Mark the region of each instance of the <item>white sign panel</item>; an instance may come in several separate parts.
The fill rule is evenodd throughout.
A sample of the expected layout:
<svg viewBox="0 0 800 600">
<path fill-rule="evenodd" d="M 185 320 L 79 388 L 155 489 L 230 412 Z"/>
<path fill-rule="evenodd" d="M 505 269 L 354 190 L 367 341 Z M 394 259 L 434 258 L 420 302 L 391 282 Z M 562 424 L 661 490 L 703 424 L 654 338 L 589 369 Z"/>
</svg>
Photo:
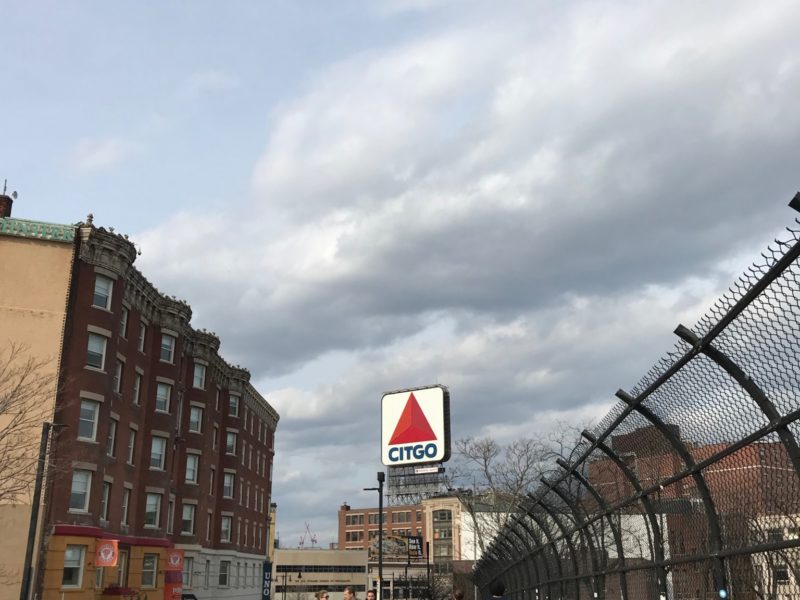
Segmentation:
<svg viewBox="0 0 800 600">
<path fill-rule="evenodd" d="M 385 466 L 396 466 L 448 461 L 450 455 L 450 427 L 449 392 L 442 386 L 435 386 L 388 393 L 382 397 L 382 461 Z"/>
</svg>

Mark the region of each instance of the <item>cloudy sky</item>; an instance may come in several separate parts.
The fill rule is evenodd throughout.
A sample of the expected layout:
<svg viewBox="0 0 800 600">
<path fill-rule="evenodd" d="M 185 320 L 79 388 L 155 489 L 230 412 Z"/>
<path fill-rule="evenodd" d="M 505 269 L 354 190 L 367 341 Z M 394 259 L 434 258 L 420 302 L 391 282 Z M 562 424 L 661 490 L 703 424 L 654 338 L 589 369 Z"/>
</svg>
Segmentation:
<svg viewBox="0 0 800 600">
<path fill-rule="evenodd" d="M 93 212 L 96 223 L 129 234 L 143 252 L 136 265 L 163 291 L 187 299 L 194 309 L 193 325 L 218 332 L 226 359 L 250 367 L 256 385 L 280 413 L 273 493 L 283 545 L 294 546 L 307 522 L 323 544 L 334 541 L 338 505 L 370 506 L 379 457 L 379 400 L 385 390 L 442 383 L 451 390 L 454 437 L 490 435 L 500 440 L 545 433 L 556 421 L 581 422 L 605 414 L 618 387 L 629 389 L 674 342 L 674 325 L 693 322 L 794 215 L 786 205 L 800 186 L 800 41 L 800 6 L 795 2 L 693 1 L 477 2 L 446 0 L 215 2 L 13 2 L 1 1 L 3 30 L 0 174 L 19 195 L 15 217 L 73 223 Z"/>
</svg>

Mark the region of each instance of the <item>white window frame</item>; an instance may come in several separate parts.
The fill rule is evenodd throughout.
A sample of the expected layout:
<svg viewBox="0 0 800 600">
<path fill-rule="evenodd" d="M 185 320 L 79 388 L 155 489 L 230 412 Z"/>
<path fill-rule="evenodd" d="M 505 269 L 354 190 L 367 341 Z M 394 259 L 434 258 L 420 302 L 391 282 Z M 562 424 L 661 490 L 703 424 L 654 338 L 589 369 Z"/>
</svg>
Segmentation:
<svg viewBox="0 0 800 600">
<path fill-rule="evenodd" d="M 112 484 L 108 481 L 104 481 L 103 486 L 101 498 L 100 511 L 100 519 L 104 521 L 108 521 L 108 516 L 111 492 L 111 488 Z"/>
<path fill-rule="evenodd" d="M 145 353 L 145 346 L 147 330 L 147 324 L 143 322 L 140 322 L 138 338 L 137 339 L 137 348 L 140 353 Z"/>
<path fill-rule="evenodd" d="M 114 386 L 114 393 L 120 394 L 122 389 L 124 366 L 124 362 L 118 358 L 115 363 Z"/>
<path fill-rule="evenodd" d="M 182 584 L 183 588 L 192 589 L 193 558 L 194 557 L 184 557 L 184 563 L 182 573 Z"/>
<path fill-rule="evenodd" d="M 230 588 L 230 573 L 231 561 L 227 560 L 221 560 L 220 564 L 218 580 L 218 587 L 223 588 Z"/>
<path fill-rule="evenodd" d="M 133 404 L 137 405 L 141 405 L 141 385 L 143 377 L 139 372 L 135 372 L 134 376 L 133 393 L 133 399 L 132 397 Z"/>
<path fill-rule="evenodd" d="M 134 465 L 135 455 L 135 449 L 137 433 L 137 429 L 129 428 L 129 435 L 127 447 L 127 464 Z"/>
<path fill-rule="evenodd" d="M 189 432 L 202 433 L 202 429 L 204 413 L 204 408 L 197 406 L 190 406 L 189 425 Z M 195 414 L 199 414 L 199 418 L 194 419 Z"/>
<path fill-rule="evenodd" d="M 161 504 L 163 500 L 163 494 L 158 493 L 148 492 L 145 498 L 145 506 L 143 522 L 145 528 L 156 529 L 160 528 L 160 518 Z M 151 499 L 156 500 L 155 509 L 155 523 L 148 523 L 148 505 Z"/>
<path fill-rule="evenodd" d="M 194 389 L 205 389 L 205 384 L 207 368 L 204 364 L 196 362 L 194 363 L 193 384 Z"/>
<path fill-rule="evenodd" d="M 220 522 L 220 542 L 231 542 L 232 538 L 232 532 L 233 520 L 231 516 L 227 515 L 222 515 Z M 227 522 L 227 528 L 224 526 Z"/>
<path fill-rule="evenodd" d="M 141 585 L 142 588 L 151 589 L 156 588 L 158 575 L 159 555 L 151 553 L 144 553 L 142 560 Z M 147 569 L 145 568 L 148 558 L 154 561 L 152 569 Z M 152 577 L 151 581 L 148 576 L 147 583 L 145 578 L 146 574 Z"/>
<path fill-rule="evenodd" d="M 235 473 L 227 472 L 223 474 L 223 498 L 229 499 L 233 499 L 235 497 L 235 493 L 236 477 Z M 230 494 L 226 494 L 226 490 L 230 490 Z"/>
<path fill-rule="evenodd" d="M 236 456 L 237 445 L 238 441 L 238 433 L 231 431 L 226 431 L 226 439 L 225 452 L 227 455 Z M 231 446 L 230 441 L 232 435 L 233 443 Z"/>
<path fill-rule="evenodd" d="M 113 418 L 109 420 L 109 425 L 108 432 L 106 440 L 106 455 L 115 459 L 116 455 L 116 448 L 118 425 L 118 420 Z"/>
<path fill-rule="evenodd" d="M 240 403 L 241 397 L 235 394 L 229 394 L 229 416 L 238 417 L 240 410 Z"/>
<path fill-rule="evenodd" d="M 200 461 L 200 456 L 192 453 L 187 453 L 186 457 L 185 480 L 188 483 L 198 484 Z"/>
<path fill-rule="evenodd" d="M 88 509 L 90 501 L 93 473 L 91 470 L 81 469 L 74 469 L 71 484 L 69 506 L 68 512 L 75 513 L 88 513 Z M 84 495 L 83 507 L 72 507 L 72 497 L 75 493 L 76 477 L 79 473 L 81 478 L 85 478 L 85 485 L 83 490 L 78 490 L 78 493 L 83 493 Z"/>
<path fill-rule="evenodd" d="M 172 364 L 174 364 L 176 345 L 177 347 L 177 338 L 173 335 L 165 333 L 162 333 L 161 343 L 159 357 L 160 361 Z M 166 359 L 165 356 L 165 351 L 166 353 Z"/>
<path fill-rule="evenodd" d="M 66 546 L 64 557 L 64 565 L 62 571 L 62 577 L 61 588 L 70 589 L 78 589 L 82 588 L 85 563 L 86 546 L 80 545 L 73 545 L 71 544 Z M 77 569 L 77 583 L 64 584 L 65 573 L 68 568 L 71 569 Z M 78 556 L 69 559 L 69 566 L 67 557 L 71 549 L 77 549 Z"/>
<path fill-rule="evenodd" d="M 129 309 L 124 306 L 122 308 L 119 329 L 119 336 L 124 339 L 127 339 L 127 332 L 129 317 Z"/>
<path fill-rule="evenodd" d="M 100 371 L 104 371 L 107 349 L 108 338 L 106 336 L 93 332 L 89 332 L 88 334 L 86 366 L 91 369 L 95 369 Z M 100 366 L 89 363 L 89 354 L 90 352 L 96 355 L 100 354 Z M 94 351 L 92 348 L 92 342 L 101 343 L 101 349 L 98 351 L 95 347 Z"/>
<path fill-rule="evenodd" d="M 129 525 L 129 512 L 131 492 L 130 488 L 123 488 L 123 494 L 121 508 L 122 508 L 122 512 L 120 524 L 125 526 Z"/>
<path fill-rule="evenodd" d="M 92 306 L 110 311 L 113 293 L 114 281 L 112 278 L 98 273 L 95 276 L 95 284 L 93 290 Z M 98 287 L 102 288 L 103 286 L 98 284 L 107 284 L 107 295 L 103 289 L 98 290 Z M 98 298 L 105 298 L 102 304 L 98 303 Z"/>
<path fill-rule="evenodd" d="M 196 524 L 196 505 L 193 504 L 183 503 L 182 508 L 181 533 L 185 535 L 194 535 Z M 188 520 L 190 524 L 190 529 L 185 529 L 185 524 L 187 520 L 187 510 L 190 517 Z"/>
<path fill-rule="evenodd" d="M 78 431 L 77 440 L 95 442 L 97 439 L 97 431 L 100 403 L 96 401 L 83 398 L 81 398 L 80 405 Z M 89 422 L 83 417 L 84 406 L 92 409 L 93 414 L 92 421 L 92 430 L 91 437 L 87 437 L 81 434 L 81 423 Z"/>
<path fill-rule="evenodd" d="M 157 382 L 156 389 L 155 412 L 170 413 L 172 385 L 164 382 Z M 159 401 L 163 401 L 162 404 L 165 404 L 166 408 L 159 407 Z M 166 389 L 166 395 L 161 393 Z"/>
<path fill-rule="evenodd" d="M 168 439 L 162 436 L 153 435 L 151 439 L 151 451 L 149 467 L 152 470 L 157 470 L 161 471 L 165 470 Z M 156 440 L 159 440 L 159 444 L 163 444 L 162 450 L 158 464 L 154 466 L 153 461 L 155 453 Z"/>
</svg>

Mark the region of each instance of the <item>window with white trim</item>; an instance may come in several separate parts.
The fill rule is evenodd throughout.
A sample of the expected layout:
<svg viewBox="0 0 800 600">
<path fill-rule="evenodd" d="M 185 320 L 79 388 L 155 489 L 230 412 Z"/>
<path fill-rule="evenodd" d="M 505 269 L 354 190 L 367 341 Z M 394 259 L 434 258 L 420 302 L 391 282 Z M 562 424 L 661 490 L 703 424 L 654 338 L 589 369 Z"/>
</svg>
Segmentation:
<svg viewBox="0 0 800 600">
<path fill-rule="evenodd" d="M 104 480 L 100 508 L 100 518 L 105 521 L 108 521 L 108 514 L 111 491 L 111 483 Z"/>
<path fill-rule="evenodd" d="M 174 363 L 176 340 L 174 336 L 167 334 L 162 334 L 160 353 L 160 360 L 164 362 Z"/>
<path fill-rule="evenodd" d="M 140 373 L 136 372 L 134 376 L 133 395 L 133 404 L 139 405 L 141 401 L 140 394 L 141 396 L 141 390 L 142 376 Z"/>
<path fill-rule="evenodd" d="M 192 588 L 193 557 L 185 557 L 184 560 L 182 575 L 182 584 L 184 588 Z"/>
<path fill-rule="evenodd" d="M 221 527 L 220 541 L 225 542 L 230 542 L 231 540 L 232 516 L 222 516 L 220 521 Z"/>
<path fill-rule="evenodd" d="M 99 407 L 99 403 L 91 400 L 81 399 L 80 413 L 79 416 L 78 439 L 88 441 L 96 441 L 97 428 Z"/>
<path fill-rule="evenodd" d="M 69 512 L 88 512 L 91 486 L 92 472 L 88 470 L 75 469 L 73 473 L 71 488 L 69 507 Z"/>
<path fill-rule="evenodd" d="M 90 332 L 88 335 L 87 354 L 86 365 L 103 371 L 105 362 L 107 343 L 107 338 L 102 335 Z"/>
<path fill-rule="evenodd" d="M 229 398 L 229 416 L 239 417 L 239 405 L 240 397 L 236 395 L 231 394 Z"/>
<path fill-rule="evenodd" d="M 127 464 L 134 465 L 135 449 L 135 443 L 137 431 L 133 429 L 129 429 L 129 434 L 127 450 Z"/>
<path fill-rule="evenodd" d="M 232 455 L 236 455 L 237 438 L 237 434 L 234 432 L 228 431 L 226 435 L 226 454 Z"/>
<path fill-rule="evenodd" d="M 113 280 L 106 276 L 100 274 L 96 274 L 93 298 L 92 304 L 93 306 L 109 310 L 111 309 L 111 302 L 113 287 Z"/>
<path fill-rule="evenodd" d="M 235 488 L 235 473 L 224 473 L 223 480 L 223 497 L 228 498 L 234 498 Z"/>
<path fill-rule="evenodd" d="M 127 488 L 123 488 L 122 508 L 122 512 L 121 525 L 129 525 L 129 514 L 130 496 L 131 490 Z"/>
<path fill-rule="evenodd" d="M 229 587 L 229 578 L 231 561 L 220 561 L 220 565 L 218 581 L 218 587 Z"/>
<path fill-rule="evenodd" d="M 194 366 L 193 383 L 193 387 L 199 389 L 205 389 L 206 367 L 205 365 L 199 363 L 195 363 Z"/>
<path fill-rule="evenodd" d="M 156 588 L 158 561 L 159 554 L 144 554 L 142 565 L 141 582 L 142 588 Z"/>
<path fill-rule="evenodd" d="M 114 385 L 114 390 L 117 394 L 121 393 L 123 380 L 124 362 L 118 359 L 117 359 L 115 364 Z"/>
<path fill-rule="evenodd" d="M 140 322 L 138 338 L 137 339 L 137 347 L 140 352 L 145 353 L 145 346 L 147 326 L 144 322 Z"/>
<path fill-rule="evenodd" d="M 119 334 L 123 339 L 127 339 L 127 331 L 129 316 L 129 310 L 123 306 L 119 326 Z"/>
<path fill-rule="evenodd" d="M 186 463 L 185 478 L 186 482 L 194 483 L 198 483 L 199 460 L 199 456 L 195 454 L 186 454 Z"/>
<path fill-rule="evenodd" d="M 145 527 L 156 528 L 160 527 L 160 512 L 162 497 L 162 495 L 158 493 L 147 493 L 146 496 L 144 523 Z"/>
<path fill-rule="evenodd" d="M 181 533 L 192 535 L 194 534 L 195 522 L 196 506 L 193 504 L 184 504 L 182 508 L 182 516 Z"/>
<path fill-rule="evenodd" d="M 117 429 L 118 423 L 116 419 L 110 419 L 107 437 L 107 445 L 106 452 L 107 456 L 112 457 L 112 458 L 116 456 L 116 443 Z"/>
<path fill-rule="evenodd" d="M 169 384 L 162 382 L 157 382 L 155 409 L 156 411 L 170 413 L 170 405 L 172 386 Z"/>
<path fill-rule="evenodd" d="M 189 432 L 202 433 L 203 408 L 195 406 L 190 406 L 189 425 Z"/>
<path fill-rule="evenodd" d="M 159 436 L 152 436 L 151 448 L 150 469 L 164 470 L 165 466 L 167 439 Z"/>
<path fill-rule="evenodd" d="M 82 581 L 86 546 L 76 545 L 67 545 L 64 555 L 64 562 L 61 585 L 65 588 L 82 588 Z"/>
</svg>

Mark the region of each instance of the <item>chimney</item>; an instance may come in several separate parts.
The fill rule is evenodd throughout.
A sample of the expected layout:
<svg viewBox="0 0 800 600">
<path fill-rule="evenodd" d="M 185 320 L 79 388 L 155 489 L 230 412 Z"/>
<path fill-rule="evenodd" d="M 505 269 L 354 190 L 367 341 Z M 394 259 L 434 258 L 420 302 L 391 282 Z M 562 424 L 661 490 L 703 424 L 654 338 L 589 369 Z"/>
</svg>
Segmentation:
<svg viewBox="0 0 800 600">
<path fill-rule="evenodd" d="M 13 201 L 12 197 L 8 196 L 4 194 L 0 194 L 0 218 L 6 218 L 11 216 L 11 213 Z"/>
</svg>

